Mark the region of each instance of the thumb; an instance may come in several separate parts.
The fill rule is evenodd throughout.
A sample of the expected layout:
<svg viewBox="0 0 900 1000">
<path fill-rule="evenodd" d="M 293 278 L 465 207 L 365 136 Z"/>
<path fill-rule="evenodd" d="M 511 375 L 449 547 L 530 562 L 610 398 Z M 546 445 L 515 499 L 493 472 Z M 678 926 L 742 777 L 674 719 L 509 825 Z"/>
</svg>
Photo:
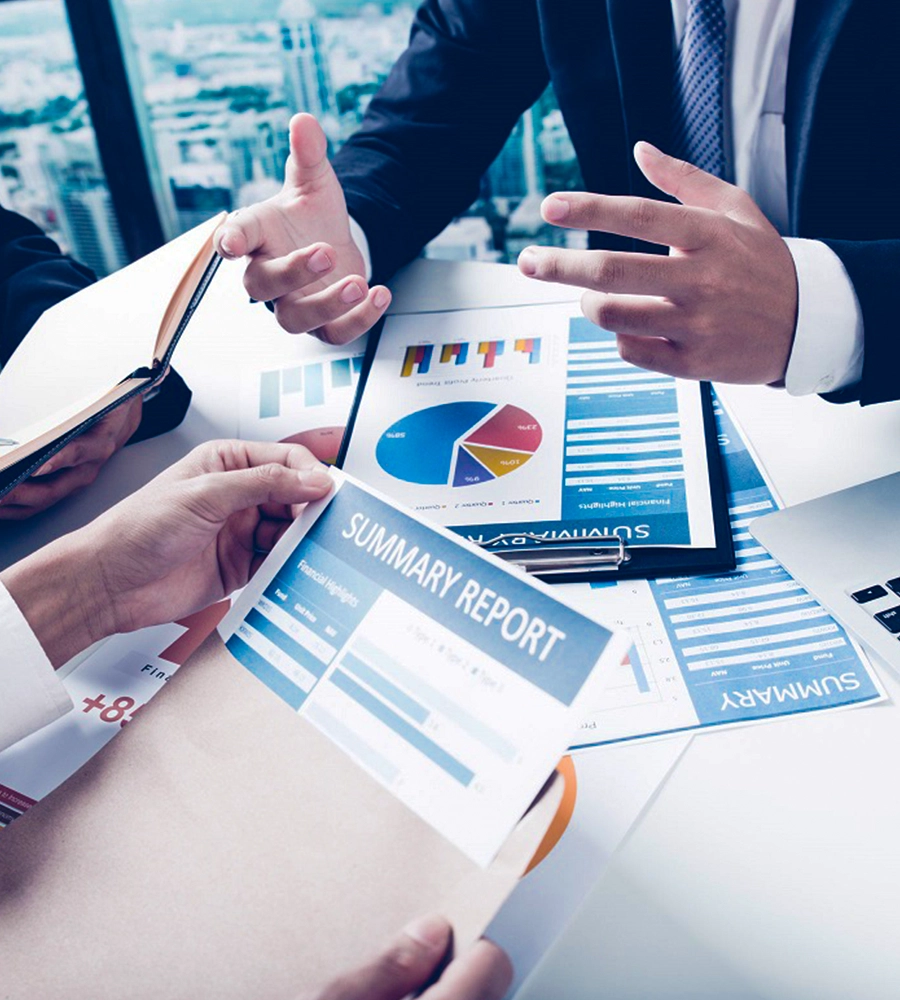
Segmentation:
<svg viewBox="0 0 900 1000">
<path fill-rule="evenodd" d="M 343 975 L 319 994 L 315 1000 L 401 1000 L 427 983 L 447 954 L 451 940 L 451 927 L 445 919 L 437 916 L 429 916 L 413 922 L 376 959 L 354 971 Z"/>
<path fill-rule="evenodd" d="M 747 196 L 739 188 L 711 174 L 688 162 L 666 154 L 648 142 L 640 141 L 634 147 L 635 161 L 644 175 L 655 187 L 686 205 L 739 215 Z"/>
<path fill-rule="evenodd" d="M 267 504 L 288 505 L 302 504 L 319 499 L 327 494 L 333 484 L 327 471 L 315 467 L 298 470 L 273 462 L 250 468 L 205 474 L 186 481 L 187 505 L 190 511 L 213 523 L 222 523 L 235 513 Z"/>
<path fill-rule="evenodd" d="M 286 167 L 285 186 L 303 187 L 319 180 L 332 169 L 327 157 L 328 149 L 328 142 L 324 132 L 314 116 L 307 113 L 293 115 L 289 125 L 290 139 L 290 155 Z"/>
</svg>

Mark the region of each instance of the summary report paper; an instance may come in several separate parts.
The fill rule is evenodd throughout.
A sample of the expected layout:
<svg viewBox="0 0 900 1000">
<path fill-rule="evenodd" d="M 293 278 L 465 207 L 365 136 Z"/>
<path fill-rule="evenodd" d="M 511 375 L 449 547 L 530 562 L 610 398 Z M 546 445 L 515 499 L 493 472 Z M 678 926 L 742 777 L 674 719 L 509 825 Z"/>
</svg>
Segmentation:
<svg viewBox="0 0 900 1000">
<path fill-rule="evenodd" d="M 550 539 L 618 534 L 630 546 L 715 547 L 711 492 L 699 385 L 640 370 L 619 358 L 614 335 L 585 320 L 576 305 L 570 303 L 388 317 L 380 336 L 359 405 L 344 464 L 346 470 L 413 509 L 482 543 L 499 534 L 528 531 Z"/>
<path fill-rule="evenodd" d="M 338 473 L 332 496 L 307 508 L 282 539 L 220 625 L 219 632 L 233 656 L 403 802 L 481 866 L 489 863 L 528 807 L 570 743 L 602 672 L 594 669 L 616 662 L 627 647 L 627 636 L 617 635 L 552 597 L 550 591 L 440 529 L 420 521 Z"/>
<path fill-rule="evenodd" d="M 860 647 L 815 599 L 754 540 L 746 528 L 751 520 L 779 508 L 779 501 L 738 427 L 717 400 L 716 414 L 729 492 L 729 512 L 738 565 L 732 573 L 718 576 L 629 581 L 597 586 L 578 584 L 562 587 L 568 599 L 619 628 L 627 628 L 634 641 L 630 652 L 613 671 L 605 672 L 603 690 L 585 719 L 576 745 L 582 747 L 680 731 L 751 722 L 812 711 L 876 703 L 885 697 L 882 686 Z"/>
</svg>

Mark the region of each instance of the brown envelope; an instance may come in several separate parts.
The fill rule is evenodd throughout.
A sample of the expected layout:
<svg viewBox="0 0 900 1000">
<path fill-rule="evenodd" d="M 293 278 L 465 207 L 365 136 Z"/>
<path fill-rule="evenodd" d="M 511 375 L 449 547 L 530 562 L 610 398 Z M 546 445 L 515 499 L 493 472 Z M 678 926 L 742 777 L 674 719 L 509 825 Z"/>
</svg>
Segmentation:
<svg viewBox="0 0 900 1000">
<path fill-rule="evenodd" d="M 481 934 L 532 857 L 559 804 L 563 783 L 556 775 L 488 870 L 481 869 L 389 793 L 233 659 L 214 633 L 132 724 L 71 779 L 0 834 L 0 994 L 5 998 L 92 998 L 259 1000 L 295 997 L 370 956 L 412 917 L 440 911 L 453 921 L 456 944 L 462 948 Z"/>
</svg>

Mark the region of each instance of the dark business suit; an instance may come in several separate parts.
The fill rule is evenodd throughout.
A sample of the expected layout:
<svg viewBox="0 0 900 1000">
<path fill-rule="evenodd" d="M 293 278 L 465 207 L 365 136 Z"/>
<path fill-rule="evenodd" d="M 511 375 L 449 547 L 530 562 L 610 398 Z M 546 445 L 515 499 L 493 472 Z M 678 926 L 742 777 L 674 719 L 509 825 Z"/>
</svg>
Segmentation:
<svg viewBox="0 0 900 1000">
<path fill-rule="evenodd" d="M 361 129 L 335 158 L 335 167 L 347 194 L 348 208 L 367 233 L 376 274 L 384 278 L 418 253 L 424 244 L 476 199 L 478 180 L 499 150 L 517 119 L 551 81 L 578 156 L 587 191 L 661 197 L 635 167 L 630 148 L 639 138 L 671 150 L 670 108 L 674 67 L 674 29 L 668 0 L 425 0 L 416 17 L 409 46 L 370 105 Z M 900 78 L 894 70 L 900 27 L 897 5 L 879 0 L 797 0 L 790 50 L 785 111 L 785 134 L 791 235 L 824 240 L 842 260 L 857 291 L 865 326 L 865 366 L 860 386 L 834 398 L 859 397 L 864 404 L 900 397 L 895 355 L 900 354 L 892 292 L 900 274 L 900 221 L 895 154 Z M 635 243 L 605 234 L 591 234 L 591 246 L 634 249 Z"/>
<path fill-rule="evenodd" d="M 0 207 L 0 366 L 6 363 L 31 328 L 45 310 L 94 282 L 96 278 L 90 269 L 62 254 L 58 246 L 35 225 L 20 215 Z M 177 373 L 172 370 L 162 384 L 159 394 L 145 405 L 140 426 L 130 441 L 138 441 L 164 432 L 178 425 L 183 418 L 191 398 L 190 391 Z M 85 340 L 85 350 L 90 351 L 90 340 L 88 336 Z"/>
</svg>

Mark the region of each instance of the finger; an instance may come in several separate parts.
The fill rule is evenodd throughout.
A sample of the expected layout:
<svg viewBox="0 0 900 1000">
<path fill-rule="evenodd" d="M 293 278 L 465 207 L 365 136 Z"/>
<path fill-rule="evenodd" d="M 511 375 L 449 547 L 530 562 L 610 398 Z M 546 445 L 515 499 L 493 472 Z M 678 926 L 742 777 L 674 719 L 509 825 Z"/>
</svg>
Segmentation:
<svg viewBox="0 0 900 1000">
<path fill-rule="evenodd" d="M 258 301 L 270 301 L 307 286 L 319 280 L 334 267 L 336 257 L 333 248 L 324 243 L 316 243 L 282 257 L 269 260 L 260 258 L 252 260 L 247 267 L 244 278 L 244 286 L 249 295 Z"/>
<path fill-rule="evenodd" d="M 137 429 L 140 423 L 142 412 L 142 398 L 138 396 L 129 402 L 118 407 L 41 466 L 34 475 L 41 477 L 86 463 L 105 463 L 117 449 L 126 443 Z"/>
<path fill-rule="evenodd" d="M 581 305 L 583 314 L 593 323 L 603 329 L 611 332 L 677 339 L 685 334 L 686 318 L 683 310 L 676 304 L 667 300 L 652 297 L 616 295 L 589 291 L 582 296 Z"/>
<path fill-rule="evenodd" d="M 391 292 L 385 286 L 377 286 L 371 289 L 363 302 L 340 317 L 310 332 L 323 342 L 334 345 L 343 345 L 357 339 L 373 327 L 385 313 L 391 301 Z"/>
<path fill-rule="evenodd" d="M 41 477 L 67 469 L 72 469 L 82 464 L 91 463 L 104 464 L 116 450 L 116 438 L 104 429 L 95 434 L 96 427 L 80 436 L 71 444 L 67 446 L 41 467 Z"/>
<path fill-rule="evenodd" d="M 641 141 L 635 145 L 634 154 L 637 164 L 652 185 L 686 205 L 734 215 L 746 214 L 749 206 L 753 206 L 752 200 L 739 188 L 687 162 L 668 155 L 649 143 Z"/>
<path fill-rule="evenodd" d="M 513 969 L 508 956 L 492 942 L 482 939 L 464 954 L 450 964 L 438 982 L 423 994 L 423 1000 L 500 1000 L 506 993 L 512 981 Z"/>
<path fill-rule="evenodd" d="M 254 547 L 258 553 L 269 553 L 274 547 L 290 525 L 290 520 L 277 520 L 265 518 L 258 523 L 254 537 Z"/>
<path fill-rule="evenodd" d="M 289 124 L 290 142 L 290 155 L 285 169 L 286 184 L 301 188 L 315 183 L 331 170 L 327 156 L 328 150 L 327 139 L 320 125 L 313 115 L 306 113 L 300 113 L 293 116 Z"/>
<path fill-rule="evenodd" d="M 416 921 L 405 929 L 384 952 L 373 961 L 342 977 L 324 990 L 316 1000 L 400 1000 L 427 982 L 446 955 L 451 941 L 451 929 L 447 921 L 439 917 L 427 917 Z"/>
<path fill-rule="evenodd" d="M 275 314 L 281 327 L 292 333 L 302 333 L 323 327 L 339 319 L 352 309 L 365 303 L 369 290 L 363 277 L 351 275 L 321 291 L 306 295 L 300 294 L 286 295 L 275 301 Z"/>
<path fill-rule="evenodd" d="M 82 463 L 71 468 L 67 468 L 52 474 L 43 476 L 36 480 L 27 480 L 0 501 L 0 511 L 11 519 L 20 519 L 31 516 L 49 508 L 71 494 L 92 484 L 99 473 L 102 463 Z M 24 508 L 20 511 L 13 511 L 14 506 Z"/>
<path fill-rule="evenodd" d="M 289 504 L 301 504 L 322 498 L 334 484 L 328 474 L 317 469 L 298 471 L 277 463 L 267 463 L 252 468 L 210 473 L 193 478 L 185 483 L 186 503 L 197 514 L 212 523 L 222 523 L 236 513 L 268 503 Z"/>
<path fill-rule="evenodd" d="M 541 212 L 546 221 L 558 226 L 606 232 L 682 249 L 695 249 L 706 245 L 710 240 L 717 214 L 705 209 L 632 196 L 611 196 L 578 192 L 550 194 L 542 203 Z"/>
<path fill-rule="evenodd" d="M 264 231 L 259 223 L 257 206 L 255 206 L 245 211 L 237 211 L 230 214 L 214 233 L 214 248 L 219 255 L 227 259 L 238 259 L 255 251 L 262 244 Z"/>
<path fill-rule="evenodd" d="M 246 469 L 265 464 L 276 463 L 299 472 L 313 470 L 328 471 L 304 445 L 275 442 L 257 442 L 232 439 L 210 441 L 197 446 L 184 457 L 159 475 L 156 481 L 189 479 L 207 473 Z"/>
<path fill-rule="evenodd" d="M 583 250 L 569 250 L 544 247 L 528 247 L 521 252 L 518 261 L 519 269 L 526 275 L 542 281 L 556 282 L 599 291 L 662 296 L 678 299 L 694 285 L 694 262 L 688 258 L 662 255 Z"/>
<path fill-rule="evenodd" d="M 696 378 L 689 357 L 681 346 L 667 339 L 623 334 L 617 334 L 618 351 L 622 359 L 635 366 L 667 375 L 684 378 Z"/>
</svg>

